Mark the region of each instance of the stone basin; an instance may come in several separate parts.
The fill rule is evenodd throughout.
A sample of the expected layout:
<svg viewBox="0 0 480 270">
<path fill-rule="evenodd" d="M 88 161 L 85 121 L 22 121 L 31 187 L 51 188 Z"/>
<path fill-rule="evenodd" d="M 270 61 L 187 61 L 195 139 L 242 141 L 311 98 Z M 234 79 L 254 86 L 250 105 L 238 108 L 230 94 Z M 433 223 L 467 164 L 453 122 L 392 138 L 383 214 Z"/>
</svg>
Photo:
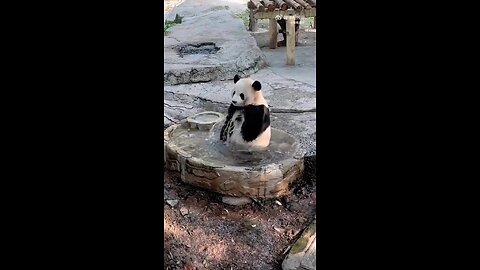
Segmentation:
<svg viewBox="0 0 480 270">
<path fill-rule="evenodd" d="M 239 151 L 233 152 L 225 146 L 219 139 L 219 131 L 225 118 L 223 114 L 215 112 L 202 112 L 167 128 L 164 132 L 164 160 L 166 169 L 179 171 L 183 182 L 229 196 L 272 198 L 289 194 L 291 190 L 291 184 L 302 176 L 304 171 L 304 163 L 303 159 L 305 152 L 299 145 L 293 136 L 280 130 L 272 128 L 271 144 L 266 151 L 258 152 Z"/>
</svg>

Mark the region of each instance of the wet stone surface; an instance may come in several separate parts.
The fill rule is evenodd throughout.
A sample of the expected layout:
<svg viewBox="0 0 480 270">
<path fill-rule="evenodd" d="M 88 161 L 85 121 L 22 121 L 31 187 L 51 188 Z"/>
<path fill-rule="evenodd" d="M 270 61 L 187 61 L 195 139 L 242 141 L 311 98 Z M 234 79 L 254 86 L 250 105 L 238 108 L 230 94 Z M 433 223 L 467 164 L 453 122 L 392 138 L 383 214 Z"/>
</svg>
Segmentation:
<svg viewBox="0 0 480 270">
<path fill-rule="evenodd" d="M 215 47 L 215 43 L 209 42 L 203 42 L 205 43 L 195 44 L 189 44 L 181 46 L 178 47 L 177 50 L 180 56 L 183 57 L 184 55 L 193 54 L 214 54 L 220 50 L 220 48 L 216 46 Z"/>
</svg>

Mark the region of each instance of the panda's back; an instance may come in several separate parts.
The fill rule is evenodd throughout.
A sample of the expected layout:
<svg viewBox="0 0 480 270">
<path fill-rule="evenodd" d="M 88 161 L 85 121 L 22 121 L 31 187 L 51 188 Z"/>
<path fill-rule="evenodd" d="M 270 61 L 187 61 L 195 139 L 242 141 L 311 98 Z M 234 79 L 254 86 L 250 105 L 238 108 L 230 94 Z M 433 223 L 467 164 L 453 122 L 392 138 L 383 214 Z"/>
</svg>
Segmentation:
<svg viewBox="0 0 480 270">
<path fill-rule="evenodd" d="M 244 145 L 251 146 L 266 147 L 269 145 L 271 134 L 269 111 L 267 107 L 263 105 L 250 105 L 240 108 L 241 107 L 230 108 L 223 128 L 221 132 L 221 140 L 237 145 Z"/>
</svg>

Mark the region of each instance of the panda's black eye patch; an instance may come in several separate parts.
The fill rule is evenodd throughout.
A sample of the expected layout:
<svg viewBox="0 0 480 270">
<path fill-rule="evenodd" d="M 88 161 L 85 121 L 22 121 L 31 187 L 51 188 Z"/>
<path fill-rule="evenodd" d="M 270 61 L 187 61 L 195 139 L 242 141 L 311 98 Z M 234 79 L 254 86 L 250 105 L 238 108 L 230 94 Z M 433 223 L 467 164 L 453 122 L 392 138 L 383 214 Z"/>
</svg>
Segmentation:
<svg viewBox="0 0 480 270">
<path fill-rule="evenodd" d="M 233 97 L 235 94 L 235 90 L 232 95 Z"/>
<path fill-rule="evenodd" d="M 241 92 L 240 97 L 243 101 L 244 99 L 244 94 L 242 93 Z"/>
</svg>

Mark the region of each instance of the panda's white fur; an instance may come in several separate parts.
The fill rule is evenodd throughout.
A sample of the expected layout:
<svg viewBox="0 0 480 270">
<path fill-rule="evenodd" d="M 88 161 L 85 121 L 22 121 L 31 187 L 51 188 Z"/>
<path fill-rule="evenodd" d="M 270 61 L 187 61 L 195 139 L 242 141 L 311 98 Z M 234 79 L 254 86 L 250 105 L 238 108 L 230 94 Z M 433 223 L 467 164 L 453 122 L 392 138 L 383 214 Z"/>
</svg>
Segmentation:
<svg viewBox="0 0 480 270">
<path fill-rule="evenodd" d="M 251 78 L 240 78 L 237 74 L 234 79 L 234 86 L 231 92 L 231 102 L 226 120 L 221 132 L 221 139 L 235 149 L 244 150 L 262 150 L 269 146 L 271 137 L 270 119 L 268 105 L 262 93 L 260 82 L 252 80 Z"/>
<path fill-rule="evenodd" d="M 261 90 L 254 90 L 253 86 L 254 80 L 250 78 L 241 78 L 235 83 L 231 93 L 232 98 L 231 101 L 234 106 L 258 105 L 264 105 L 268 108 L 268 105 L 265 99 Z M 241 94 L 244 94 L 244 99 L 241 98 Z"/>
</svg>

